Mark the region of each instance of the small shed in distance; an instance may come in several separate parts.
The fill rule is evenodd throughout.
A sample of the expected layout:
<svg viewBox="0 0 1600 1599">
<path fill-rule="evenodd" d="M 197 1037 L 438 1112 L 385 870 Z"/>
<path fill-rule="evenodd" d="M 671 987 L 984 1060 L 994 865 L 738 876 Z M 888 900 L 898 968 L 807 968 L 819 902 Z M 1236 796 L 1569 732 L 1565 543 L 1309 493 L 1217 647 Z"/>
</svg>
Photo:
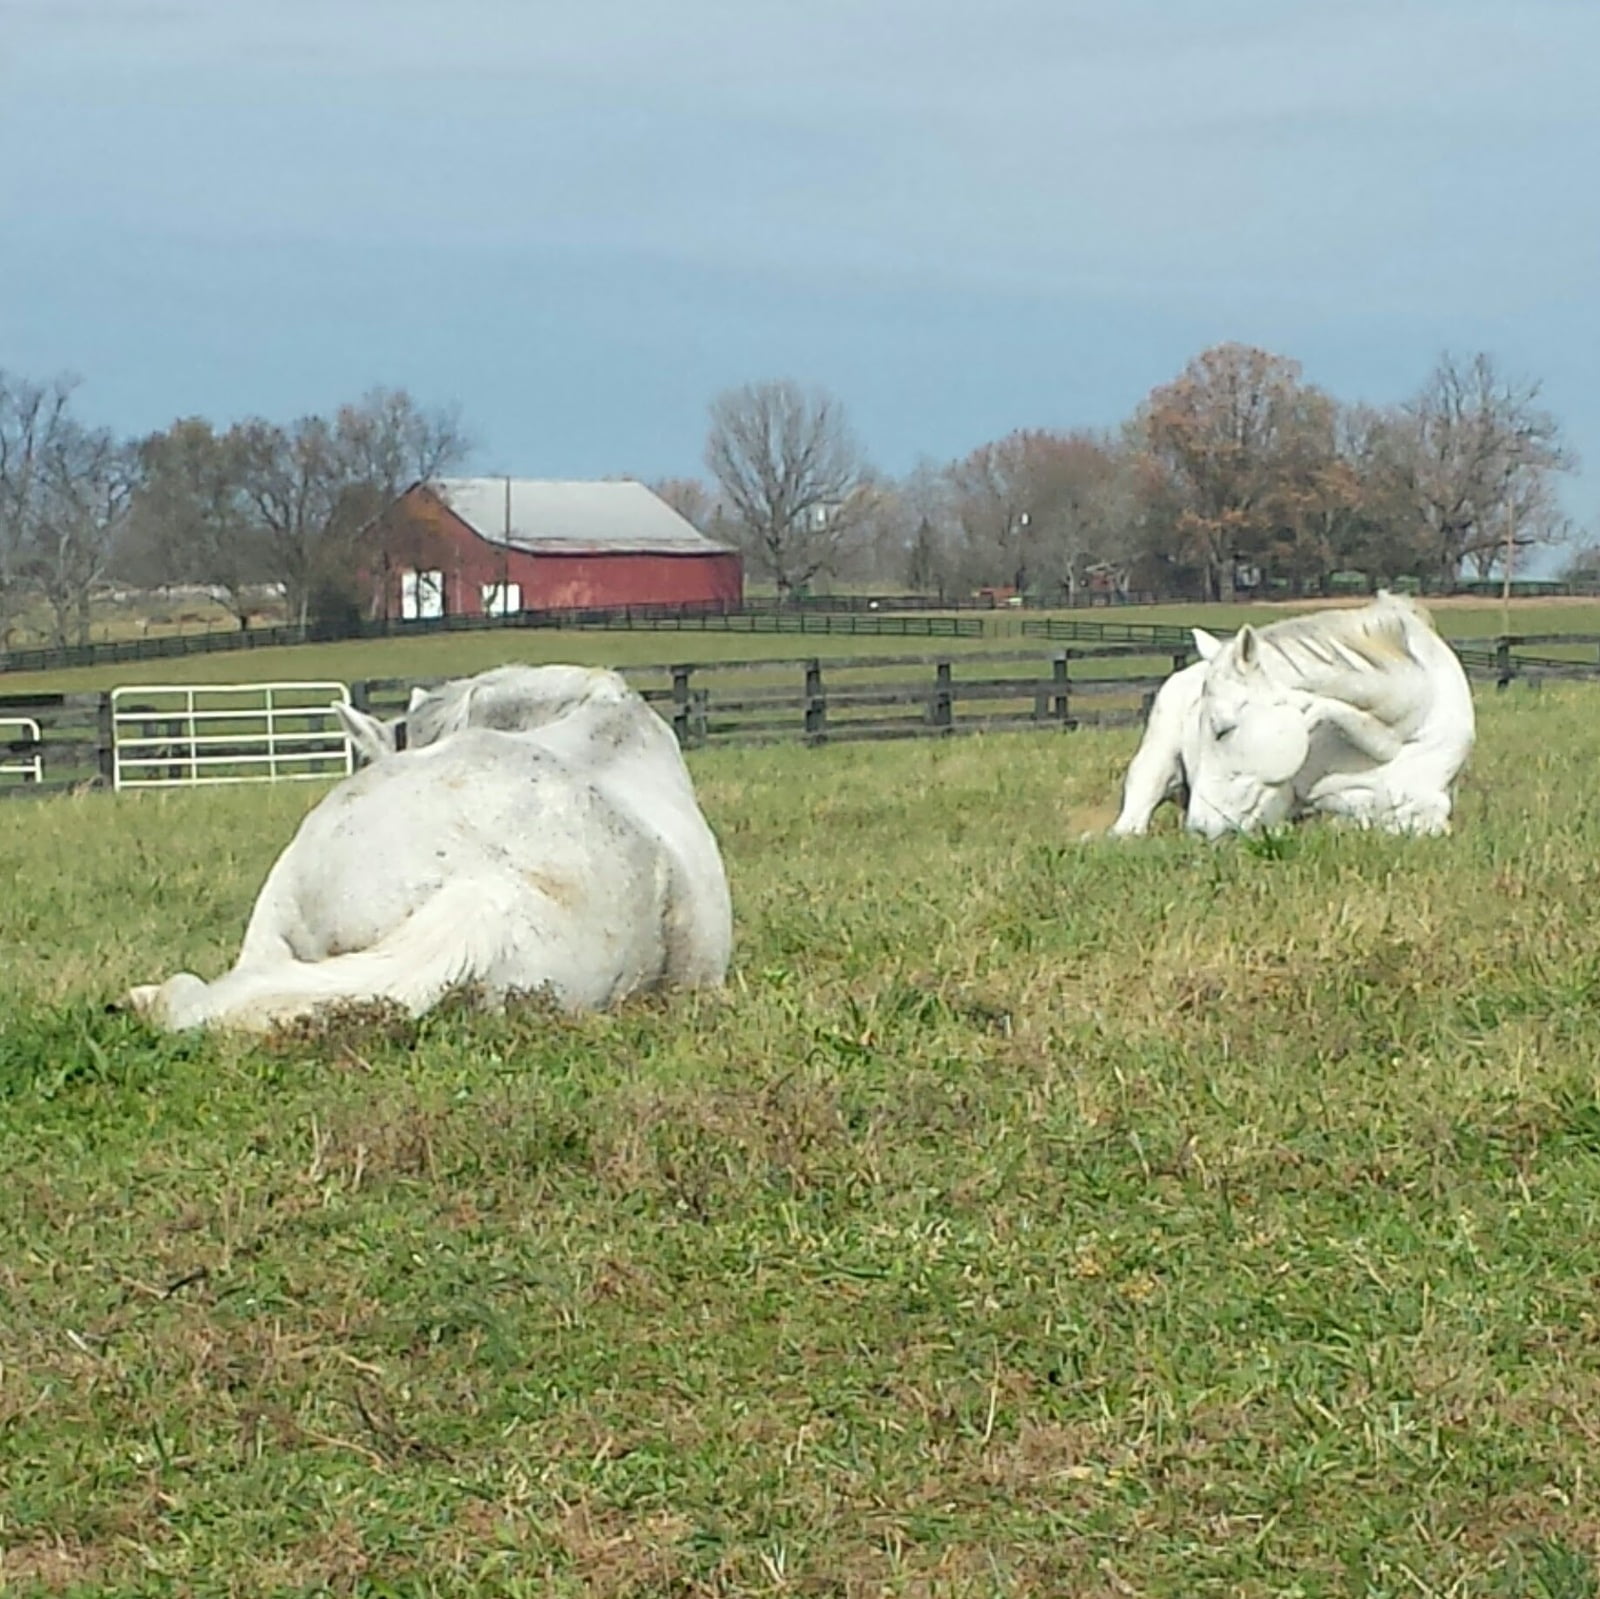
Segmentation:
<svg viewBox="0 0 1600 1599">
<path fill-rule="evenodd" d="M 656 605 L 737 609 L 743 597 L 740 553 L 710 540 L 643 484 L 633 481 L 562 481 L 501 478 L 444 478 L 413 484 L 373 526 L 369 569 L 372 615 L 413 619 L 452 615 L 508 614 L 525 610 L 611 609 Z"/>
</svg>

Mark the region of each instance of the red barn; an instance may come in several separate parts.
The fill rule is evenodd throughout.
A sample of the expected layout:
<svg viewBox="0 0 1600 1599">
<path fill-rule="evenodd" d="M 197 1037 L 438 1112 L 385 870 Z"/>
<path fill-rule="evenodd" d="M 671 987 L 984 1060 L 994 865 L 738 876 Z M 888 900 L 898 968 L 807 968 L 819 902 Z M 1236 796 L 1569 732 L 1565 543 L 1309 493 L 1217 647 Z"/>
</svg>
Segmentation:
<svg viewBox="0 0 1600 1599">
<path fill-rule="evenodd" d="M 448 614 L 482 615 L 545 609 L 604 609 L 653 605 L 736 607 L 742 602 L 742 560 L 738 553 L 707 538 L 644 485 L 634 481 L 556 481 L 500 478 L 451 478 L 413 485 L 373 527 L 372 614 L 409 620 Z"/>
</svg>

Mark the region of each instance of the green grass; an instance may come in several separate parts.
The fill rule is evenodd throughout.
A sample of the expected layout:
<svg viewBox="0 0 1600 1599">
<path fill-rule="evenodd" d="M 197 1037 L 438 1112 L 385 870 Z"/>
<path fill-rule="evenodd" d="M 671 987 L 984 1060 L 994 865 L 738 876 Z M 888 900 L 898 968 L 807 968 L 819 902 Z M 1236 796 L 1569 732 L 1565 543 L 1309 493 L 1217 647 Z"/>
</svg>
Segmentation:
<svg viewBox="0 0 1600 1599">
<path fill-rule="evenodd" d="M 1591 1599 L 1600 1537 L 1600 1308 L 1600 821 L 1596 692 L 1578 688 L 1484 696 L 1481 742 L 1451 839 L 1414 843 L 1310 827 L 1282 842 L 1204 848 L 1167 830 L 1136 846 L 1076 840 L 1109 817 L 1133 733 L 695 756 L 696 777 L 736 886 L 738 967 L 723 999 L 658 1001 L 579 1021 L 442 1011 L 418 1026 L 342 1025 L 264 1045 L 158 1038 L 100 1007 L 128 982 L 227 964 L 262 875 L 315 795 L 301 788 L 16 802 L 1 833 L 0 1063 L 0 1590 L 22 1594 L 993 1595 L 1471 1595 Z"/>
</svg>

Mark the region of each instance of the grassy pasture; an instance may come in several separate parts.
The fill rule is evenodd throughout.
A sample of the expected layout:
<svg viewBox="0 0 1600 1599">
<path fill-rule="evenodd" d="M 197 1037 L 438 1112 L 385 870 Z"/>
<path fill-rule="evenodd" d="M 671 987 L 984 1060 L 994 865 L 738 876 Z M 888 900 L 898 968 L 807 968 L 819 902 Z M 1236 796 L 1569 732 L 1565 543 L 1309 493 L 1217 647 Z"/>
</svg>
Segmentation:
<svg viewBox="0 0 1600 1599">
<path fill-rule="evenodd" d="M 584 1021 L 442 1012 L 419 1026 L 336 1026 L 261 1045 L 156 1038 L 100 1005 L 130 981 L 227 964 L 263 873 L 315 795 L 308 787 L 71 798 L 8 806 L 1 834 L 0 1068 L 0 1592 L 140 1595 L 258 1593 L 590 1595 L 1594 1595 L 1600 1467 L 1600 826 L 1597 691 L 1578 686 L 1483 696 L 1481 741 L 1452 839 L 1416 843 L 1310 828 L 1283 843 L 1205 848 L 1167 831 L 1135 847 L 1076 840 L 1109 819 L 1133 732 L 846 748 L 703 751 L 692 759 L 736 886 L 738 969 L 724 999 L 644 1003 Z"/>
<path fill-rule="evenodd" d="M 0 681 L 5 693 L 97 691 L 130 683 L 219 682 L 385 678 L 463 677 L 508 662 L 560 662 L 617 667 L 667 663 L 947 653 L 954 656 L 999 645 L 983 638 L 932 639 L 835 635 L 773 635 L 700 632 L 503 629 L 489 631 L 271 648 L 39 673 L 6 673 Z"/>
</svg>

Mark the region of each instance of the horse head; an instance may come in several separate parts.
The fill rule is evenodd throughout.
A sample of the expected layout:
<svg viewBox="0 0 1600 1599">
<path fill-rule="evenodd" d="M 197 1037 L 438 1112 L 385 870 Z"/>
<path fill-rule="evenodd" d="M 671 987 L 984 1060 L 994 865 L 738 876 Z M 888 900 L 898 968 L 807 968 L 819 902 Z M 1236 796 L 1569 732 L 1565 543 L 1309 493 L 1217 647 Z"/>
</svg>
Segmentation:
<svg viewBox="0 0 1600 1599">
<path fill-rule="evenodd" d="M 1254 831 L 1290 819 L 1295 806 L 1294 779 L 1306 762 L 1311 749 L 1312 695 L 1276 685 L 1262 669 L 1259 640 L 1247 624 L 1226 644 L 1198 627 L 1194 632 L 1196 645 L 1207 667 L 1191 732 L 1192 748 L 1185 753 L 1190 785 L 1186 827 L 1211 839 L 1232 831 Z"/>
</svg>

